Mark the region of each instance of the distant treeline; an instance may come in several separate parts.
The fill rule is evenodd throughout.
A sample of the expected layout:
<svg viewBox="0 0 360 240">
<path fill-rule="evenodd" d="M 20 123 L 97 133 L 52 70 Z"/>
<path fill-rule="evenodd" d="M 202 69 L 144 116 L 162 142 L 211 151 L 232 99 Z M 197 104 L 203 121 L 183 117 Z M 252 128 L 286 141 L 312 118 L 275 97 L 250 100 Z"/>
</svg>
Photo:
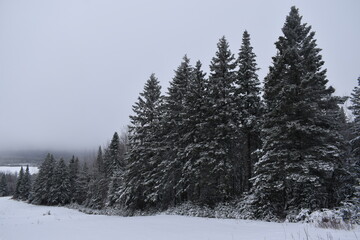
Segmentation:
<svg viewBox="0 0 360 240">
<path fill-rule="evenodd" d="M 17 151 L 0 151 L 0 165 L 21 165 L 28 164 L 31 166 L 40 166 L 46 156 L 50 152 L 46 150 L 19 150 Z M 52 155 L 56 157 L 62 157 L 65 159 L 70 159 L 74 155 L 82 159 L 93 159 L 93 157 L 96 153 L 96 149 L 94 152 L 82 151 L 73 152 L 65 151 L 51 151 Z"/>
</svg>

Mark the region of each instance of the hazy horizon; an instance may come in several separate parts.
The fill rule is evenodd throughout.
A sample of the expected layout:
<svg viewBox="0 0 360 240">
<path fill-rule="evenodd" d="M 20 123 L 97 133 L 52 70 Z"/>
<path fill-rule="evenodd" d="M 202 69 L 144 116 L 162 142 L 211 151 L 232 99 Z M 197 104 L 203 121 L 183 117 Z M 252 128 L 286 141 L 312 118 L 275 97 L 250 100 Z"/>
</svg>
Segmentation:
<svg viewBox="0 0 360 240">
<path fill-rule="evenodd" d="M 229 42 L 231 51 L 237 56 L 241 43 L 243 31 L 247 30 L 251 36 L 251 43 L 257 58 L 259 79 L 263 82 L 276 50 L 274 43 L 281 34 L 281 29 L 292 5 L 298 7 L 304 23 L 311 25 L 325 63 L 329 84 L 337 90 L 336 94 L 341 96 L 349 95 L 356 84 L 359 75 L 360 57 L 360 29 L 357 25 L 360 21 L 360 1 L 355 0 L 343 1 L 310 0 L 248 1 L 225 0 L 221 1 L 188 1 L 148 1 L 142 0 L 125 2 L 110 0 L 49 1 L 1 0 L 0 8 L 0 151 L 11 150 L 65 150 L 69 151 L 96 150 L 99 145 L 104 146 L 110 141 L 114 132 L 124 132 L 133 106 L 151 73 L 155 73 L 162 85 L 162 92 L 166 94 L 169 81 L 186 53 L 190 59 L 193 66 L 197 60 L 201 60 L 204 69 L 208 74 L 210 61 L 215 54 L 217 42 L 224 34 Z"/>
</svg>

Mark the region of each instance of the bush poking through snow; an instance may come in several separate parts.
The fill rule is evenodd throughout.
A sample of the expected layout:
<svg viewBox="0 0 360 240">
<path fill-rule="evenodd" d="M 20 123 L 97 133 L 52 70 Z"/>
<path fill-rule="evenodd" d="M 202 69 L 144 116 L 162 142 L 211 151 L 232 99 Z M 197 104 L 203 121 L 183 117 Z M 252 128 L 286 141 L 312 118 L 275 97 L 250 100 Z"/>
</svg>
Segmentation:
<svg viewBox="0 0 360 240">
<path fill-rule="evenodd" d="M 312 213 L 307 209 L 303 209 L 297 214 L 290 214 L 286 217 L 286 221 L 291 222 L 302 222 L 311 223 L 315 226 L 321 228 L 325 228 L 346 230 L 350 230 L 354 229 L 356 222 L 351 220 L 353 217 L 353 213 L 348 210 L 349 209 L 342 208 L 335 210 L 324 209 L 312 212 Z"/>
</svg>

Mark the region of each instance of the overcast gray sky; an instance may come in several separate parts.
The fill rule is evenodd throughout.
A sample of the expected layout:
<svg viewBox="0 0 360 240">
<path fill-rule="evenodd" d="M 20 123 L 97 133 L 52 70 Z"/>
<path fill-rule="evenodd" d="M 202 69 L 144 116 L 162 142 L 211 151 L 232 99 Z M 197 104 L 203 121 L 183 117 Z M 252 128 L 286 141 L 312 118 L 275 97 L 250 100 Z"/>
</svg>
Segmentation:
<svg viewBox="0 0 360 240">
<path fill-rule="evenodd" d="M 61 149 L 90 149 L 106 144 L 115 131 L 121 131 L 129 122 L 128 116 L 132 114 L 131 107 L 136 100 L 150 74 L 154 72 L 159 79 L 165 92 L 174 70 L 179 65 L 184 54 L 188 54 L 193 64 L 197 59 L 201 60 L 206 71 L 211 59 L 215 55 L 217 40 L 225 34 L 229 42 L 232 52 L 237 54 L 241 41 L 243 31 L 248 29 L 260 69 L 259 74 L 261 81 L 267 73 L 272 57 L 276 52 L 274 43 L 281 34 L 281 29 L 292 5 L 298 6 L 304 21 L 312 26 L 327 68 L 329 81 L 337 90 L 337 94 L 342 95 L 350 94 L 360 73 L 360 0 L 354 0 L 275 0 L 271 1 L 263 0 L 242 1 L 238 0 L 162 0 L 134 0 L 130 1 L 106 0 L 0 0 L 0 150 L 9 149 L 42 149 L 46 148 Z"/>
</svg>

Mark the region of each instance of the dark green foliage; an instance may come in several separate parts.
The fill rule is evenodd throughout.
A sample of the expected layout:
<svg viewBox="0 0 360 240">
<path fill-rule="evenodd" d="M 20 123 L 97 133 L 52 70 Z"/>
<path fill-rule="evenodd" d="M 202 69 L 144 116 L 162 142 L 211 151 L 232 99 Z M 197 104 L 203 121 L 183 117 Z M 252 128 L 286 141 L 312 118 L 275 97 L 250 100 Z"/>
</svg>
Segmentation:
<svg viewBox="0 0 360 240">
<path fill-rule="evenodd" d="M 110 205 L 114 204 L 117 198 L 118 198 L 117 191 L 122 181 L 122 179 L 125 169 L 126 164 L 125 159 L 125 149 L 126 151 L 125 143 L 120 140 L 119 136 L 115 131 L 115 133 L 109 147 L 106 149 L 104 158 L 105 162 L 104 167 L 105 165 L 105 176 L 107 181 L 109 181 L 108 192 L 107 204 Z M 109 168 L 110 165 L 110 170 Z"/>
<path fill-rule="evenodd" d="M 152 175 L 153 171 L 157 166 L 154 158 L 157 152 L 159 139 L 157 139 L 159 131 L 161 105 L 162 103 L 161 88 L 157 79 L 153 73 L 146 83 L 143 91 L 133 107 L 134 115 L 130 116 L 131 121 L 131 125 L 129 128 L 129 138 L 127 158 L 128 165 L 123 176 L 123 183 L 120 187 L 118 193 L 119 198 L 118 202 L 130 209 L 144 209 L 146 207 L 152 206 L 152 202 L 157 201 L 156 197 L 159 190 L 154 188 L 155 182 L 154 183 L 155 176 Z"/>
<path fill-rule="evenodd" d="M 120 140 L 119 136 L 117 132 L 115 132 L 109 146 L 105 151 L 104 160 L 104 166 L 105 176 L 109 178 L 113 176 L 116 172 L 121 171 L 123 171 L 125 166 L 124 157 L 124 152 L 121 148 Z M 99 164 L 99 168 L 101 167 Z"/>
<path fill-rule="evenodd" d="M 7 187 L 7 182 L 5 174 L 1 174 L 0 181 L 0 197 L 7 196 L 9 195 L 8 186 Z"/>
<path fill-rule="evenodd" d="M 94 169 L 95 173 L 96 171 L 100 174 L 104 174 L 105 173 L 104 166 L 103 155 L 101 146 L 99 146 L 99 147 L 96 160 L 94 165 Z"/>
<path fill-rule="evenodd" d="M 50 186 L 50 191 L 51 195 L 49 200 L 49 204 L 52 205 L 64 205 L 70 202 L 71 198 L 71 186 L 69 176 L 69 170 L 65 163 L 63 159 L 60 159 L 55 168 L 51 187 Z"/>
<path fill-rule="evenodd" d="M 105 169 L 103 160 L 104 158 L 101 147 L 99 147 L 98 151 L 97 158 L 94 164 L 92 173 L 91 174 L 89 183 L 87 191 L 86 199 L 84 203 L 85 206 L 88 207 L 96 209 L 100 209 L 104 207 L 107 198 L 109 182 L 109 179 L 105 177 Z"/>
<path fill-rule="evenodd" d="M 186 160 L 181 154 L 186 146 L 185 142 L 180 141 L 186 132 L 186 127 L 184 123 L 185 101 L 189 82 L 192 76 L 192 69 L 189 58 L 185 55 L 182 62 L 175 72 L 175 75 L 170 84 L 167 95 L 164 102 L 164 113 L 162 121 L 163 145 L 167 147 L 164 152 L 160 166 L 162 173 L 161 181 L 158 181 L 158 188 L 162 188 L 163 200 L 164 205 L 168 205 L 177 204 L 187 200 L 187 196 L 182 175 L 183 174 L 182 169 Z"/>
<path fill-rule="evenodd" d="M 28 200 L 30 194 L 31 188 L 31 176 L 29 170 L 29 166 L 27 166 L 25 172 L 22 166 L 21 169 L 20 168 L 18 179 L 17 177 L 16 187 L 13 198 L 15 199 L 24 200 Z"/>
<path fill-rule="evenodd" d="M 359 205 L 360 201 L 360 77 L 356 80 L 358 80 L 358 85 L 354 89 L 351 95 L 351 101 L 352 105 L 348 108 L 351 109 L 354 116 L 354 121 L 352 124 L 351 131 L 352 131 L 350 143 L 353 160 L 351 163 L 350 168 L 353 173 L 355 180 L 355 186 L 352 202 Z"/>
<path fill-rule="evenodd" d="M 357 161 L 360 161 L 360 77 L 356 80 L 358 80 L 358 86 L 355 87 L 351 95 L 351 101 L 352 105 L 348 108 L 351 109 L 354 116 L 354 122 L 352 130 L 354 136 L 350 143 L 351 143 L 352 148 L 352 152 L 357 159 Z"/>
<path fill-rule="evenodd" d="M 340 199 L 335 198 L 336 188 L 333 184 L 336 173 L 343 171 L 341 157 L 343 144 L 332 117 L 334 112 L 339 110 L 337 98 L 332 97 L 333 88 L 327 88 L 326 71 L 321 69 L 323 64 L 314 37 L 314 32 L 310 32 L 311 28 L 301 23 L 301 18 L 296 8 L 293 6 L 282 30 L 284 35 L 276 42 L 277 54 L 273 59 L 273 64 L 265 80 L 264 96 L 266 107 L 265 121 L 263 127 L 263 156 L 256 166 L 253 192 L 255 197 L 254 204 L 257 216 L 261 218 L 284 217 L 288 212 L 302 208 L 317 209 L 325 207 L 331 207 L 338 203 Z"/>
<path fill-rule="evenodd" d="M 75 201 L 75 198 L 74 193 L 76 192 L 77 188 L 77 184 L 79 172 L 79 159 L 74 156 L 73 156 L 70 161 L 69 164 L 69 176 L 70 188 L 70 192 L 71 196 L 70 197 L 71 201 Z"/>
<path fill-rule="evenodd" d="M 208 146 L 208 150 L 203 153 L 206 159 L 209 171 L 206 174 L 212 175 L 208 180 L 208 185 L 204 198 L 207 199 L 207 203 L 211 205 L 221 201 L 225 201 L 231 199 L 236 193 L 236 188 L 234 180 L 235 173 L 233 167 L 238 160 L 236 154 L 236 148 L 239 138 L 237 131 L 238 124 L 236 120 L 238 119 L 236 108 L 236 102 L 234 96 L 234 86 L 236 78 L 235 71 L 236 64 L 234 56 L 229 49 L 228 41 L 223 36 L 217 45 L 218 49 L 215 56 L 212 60 L 210 66 L 210 71 L 208 90 L 208 100 L 207 126 L 208 130 L 206 134 L 206 138 Z"/>
<path fill-rule="evenodd" d="M 212 176 L 209 174 L 210 169 L 207 162 L 206 153 L 208 149 L 206 134 L 208 130 L 206 121 L 210 111 L 208 108 L 208 97 L 207 86 L 208 82 L 205 78 L 205 74 L 201 69 L 202 65 L 200 61 L 198 61 L 192 71 L 191 77 L 189 79 L 187 92 L 183 104 L 184 108 L 183 115 L 183 132 L 182 136 L 179 140 L 180 146 L 183 146 L 183 150 L 177 154 L 181 160 L 182 158 L 182 178 L 180 180 L 186 194 L 186 200 L 194 202 L 203 203 L 207 202 L 206 196 L 209 178 Z"/>
<path fill-rule="evenodd" d="M 252 176 L 254 163 L 257 162 L 257 156 L 254 152 L 261 148 L 260 131 L 261 104 L 260 93 L 260 82 L 258 78 L 257 71 L 256 56 L 253 52 L 253 48 L 250 43 L 250 36 L 246 30 L 243 34 L 242 44 L 237 62 L 238 62 L 239 70 L 237 70 L 235 95 L 237 111 L 238 123 L 241 123 L 238 127 L 238 132 L 241 138 L 239 146 L 239 155 L 240 163 L 235 165 L 235 168 L 240 167 L 236 172 L 241 173 L 240 179 L 239 190 L 240 192 L 249 191 L 251 186 L 249 180 Z"/>
<path fill-rule="evenodd" d="M 22 188 L 21 199 L 24 200 L 28 200 L 30 195 L 32 185 L 31 180 L 31 175 L 29 171 L 29 166 L 27 165 L 24 175 L 23 180 L 21 184 L 22 184 Z"/>
<path fill-rule="evenodd" d="M 85 203 L 87 197 L 90 180 L 90 176 L 88 167 L 87 166 L 86 161 L 83 165 L 81 170 L 79 171 L 78 176 L 76 179 L 76 185 L 75 183 L 76 189 L 75 187 L 75 192 L 73 192 L 73 201 L 79 204 L 81 204 Z"/>
<path fill-rule="evenodd" d="M 24 189 L 23 183 L 24 175 L 24 171 L 22 165 L 17 179 L 16 187 L 14 195 L 14 199 L 22 199 L 22 196 L 24 191 L 23 187 Z"/>
<path fill-rule="evenodd" d="M 50 190 L 54 181 L 53 180 L 55 165 L 56 163 L 54 158 L 52 154 L 48 154 L 40 167 L 38 175 L 34 183 L 32 192 L 30 200 L 33 204 L 45 205 L 49 205 L 50 204 L 51 194 Z"/>
<path fill-rule="evenodd" d="M 89 184 L 87 196 L 85 203 L 85 206 L 90 208 L 97 209 L 102 209 L 105 205 L 107 197 L 108 191 L 109 182 L 107 179 L 99 177 L 94 177 L 90 180 Z"/>
</svg>

